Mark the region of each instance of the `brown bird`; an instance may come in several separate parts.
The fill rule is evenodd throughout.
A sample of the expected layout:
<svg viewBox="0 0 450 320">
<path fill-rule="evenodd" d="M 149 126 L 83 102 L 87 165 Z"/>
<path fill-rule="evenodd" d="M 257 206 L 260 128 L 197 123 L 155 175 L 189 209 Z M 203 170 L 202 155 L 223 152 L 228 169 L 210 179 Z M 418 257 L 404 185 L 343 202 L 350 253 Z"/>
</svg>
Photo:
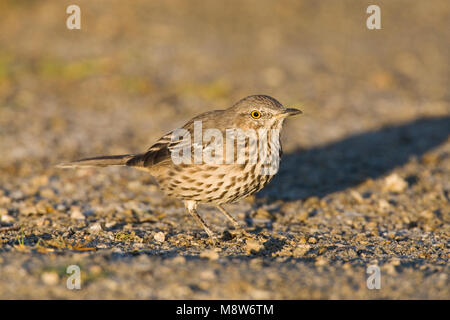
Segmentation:
<svg viewBox="0 0 450 320">
<path fill-rule="evenodd" d="M 169 195 L 183 200 L 187 210 L 204 229 L 214 243 L 214 234 L 197 212 L 197 203 L 203 203 L 215 205 L 233 224 L 238 229 L 242 230 L 238 222 L 227 212 L 223 209 L 222 204 L 235 202 L 260 190 L 269 183 L 278 170 L 281 154 L 280 131 L 284 121 L 289 116 L 300 114 L 300 110 L 284 107 L 274 98 L 264 95 L 254 95 L 242 99 L 226 110 L 210 111 L 196 116 L 179 129 L 173 130 L 161 138 L 144 153 L 108 156 L 81 159 L 73 162 L 60 164 L 59 167 L 109 166 L 114 165 L 129 166 L 148 171 L 156 180 L 163 191 Z"/>
</svg>

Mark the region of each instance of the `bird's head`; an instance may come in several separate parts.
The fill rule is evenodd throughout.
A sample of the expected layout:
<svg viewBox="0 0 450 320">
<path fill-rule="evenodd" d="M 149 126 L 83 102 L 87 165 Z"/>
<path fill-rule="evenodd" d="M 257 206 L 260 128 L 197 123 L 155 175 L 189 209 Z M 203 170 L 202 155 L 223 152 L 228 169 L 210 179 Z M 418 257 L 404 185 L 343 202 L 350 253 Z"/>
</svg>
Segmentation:
<svg viewBox="0 0 450 320">
<path fill-rule="evenodd" d="M 271 129 L 281 129 L 284 119 L 290 116 L 301 114 L 302 111 L 292 108 L 285 108 L 282 104 L 272 97 L 264 95 L 253 95 L 242 99 L 236 103 L 230 108 L 226 110 L 226 113 L 234 118 L 234 124 L 238 127 L 244 129 L 258 129 L 262 128 Z"/>
</svg>

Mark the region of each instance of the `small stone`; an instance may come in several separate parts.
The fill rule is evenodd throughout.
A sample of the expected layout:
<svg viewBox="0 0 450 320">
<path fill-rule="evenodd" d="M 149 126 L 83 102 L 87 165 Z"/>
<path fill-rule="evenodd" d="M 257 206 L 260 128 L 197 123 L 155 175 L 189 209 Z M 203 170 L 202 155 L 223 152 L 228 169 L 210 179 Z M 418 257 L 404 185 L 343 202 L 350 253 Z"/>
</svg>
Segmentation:
<svg viewBox="0 0 450 320">
<path fill-rule="evenodd" d="M 135 249 L 142 249 L 144 246 L 144 244 L 140 242 L 136 243 L 134 243 L 133 246 Z"/>
<path fill-rule="evenodd" d="M 24 215 L 34 215 L 38 213 L 36 208 L 31 206 L 27 207 L 25 207 L 20 209 L 20 213 Z"/>
<path fill-rule="evenodd" d="M 354 250 L 350 248 L 351 249 L 346 250 L 346 252 L 347 256 L 352 258 L 357 256 L 357 253 L 354 251 L 356 250 Z"/>
<path fill-rule="evenodd" d="M 142 185 L 140 181 L 131 181 L 130 183 L 129 181 L 127 188 L 133 191 L 137 191 L 141 189 L 142 187 Z"/>
<path fill-rule="evenodd" d="M 364 201 L 364 200 L 360 193 L 354 190 L 351 190 L 350 193 L 351 196 L 355 199 L 358 204 L 362 204 Z"/>
<path fill-rule="evenodd" d="M 36 221 L 36 225 L 39 227 L 46 226 L 50 224 L 52 222 L 48 219 L 44 218 L 40 218 Z"/>
<path fill-rule="evenodd" d="M 47 212 L 47 206 L 41 203 L 37 203 L 39 204 L 36 204 L 36 210 L 38 214 L 46 214 Z"/>
<path fill-rule="evenodd" d="M 366 228 L 369 230 L 376 230 L 377 228 L 377 223 L 375 221 L 371 221 L 366 224 Z"/>
<path fill-rule="evenodd" d="M 385 210 L 389 209 L 390 207 L 390 206 L 389 202 L 384 199 L 380 199 L 378 202 L 379 208 L 384 211 Z"/>
<path fill-rule="evenodd" d="M 216 277 L 216 275 L 213 270 L 209 269 L 204 269 L 199 275 L 200 279 L 208 281 L 213 281 Z"/>
<path fill-rule="evenodd" d="M 395 265 L 391 264 L 388 263 L 388 264 L 383 265 L 382 270 L 383 271 L 392 276 L 396 275 L 396 272 Z"/>
<path fill-rule="evenodd" d="M 250 239 L 248 239 L 246 243 L 246 248 L 247 252 L 251 253 L 252 251 L 256 252 L 260 251 L 264 247 L 261 243 L 256 240 Z"/>
<path fill-rule="evenodd" d="M 310 245 L 306 244 L 300 244 L 294 249 L 293 253 L 294 257 L 301 257 L 305 255 L 309 250 L 311 247 Z"/>
<path fill-rule="evenodd" d="M 72 209 L 70 215 L 71 219 L 78 220 L 85 220 L 86 218 L 78 208 L 74 208 L 73 211 Z"/>
<path fill-rule="evenodd" d="M 308 218 L 309 214 L 307 211 L 301 211 L 300 213 L 296 215 L 296 220 L 300 221 L 304 221 Z"/>
<path fill-rule="evenodd" d="M 256 211 L 255 218 L 264 219 L 271 219 L 272 217 L 272 216 L 267 210 L 260 208 Z"/>
<path fill-rule="evenodd" d="M 94 265 L 90 267 L 89 270 L 92 275 L 97 275 L 101 274 L 102 270 L 102 268 L 98 265 Z"/>
<path fill-rule="evenodd" d="M 9 198 L 5 196 L 1 196 L 0 199 L 0 205 L 5 205 L 11 203 L 11 198 Z"/>
<path fill-rule="evenodd" d="M 66 210 L 66 206 L 63 204 L 59 204 L 56 206 L 56 210 L 60 211 L 64 211 Z"/>
<path fill-rule="evenodd" d="M 257 258 L 256 259 L 252 259 L 250 260 L 250 264 L 251 268 L 256 269 L 261 269 L 262 265 L 262 260 Z"/>
<path fill-rule="evenodd" d="M 165 241 L 165 234 L 162 232 L 158 232 L 154 235 L 154 239 L 159 242 L 161 243 Z"/>
<path fill-rule="evenodd" d="M 181 256 L 175 256 L 177 257 L 173 258 L 172 262 L 175 264 L 177 264 L 181 265 L 186 263 L 186 261 L 185 257 Z"/>
<path fill-rule="evenodd" d="M 51 189 L 49 188 L 45 188 L 40 191 L 40 195 L 44 198 L 53 198 L 55 196 L 55 192 Z"/>
<path fill-rule="evenodd" d="M 389 262 L 391 265 L 395 266 L 399 266 L 401 263 L 400 259 L 395 257 L 396 258 L 392 258 Z"/>
<path fill-rule="evenodd" d="M 429 210 L 425 210 L 423 211 L 419 214 L 420 216 L 421 217 L 427 220 L 432 219 L 434 216 L 433 212 Z"/>
<path fill-rule="evenodd" d="M 223 233 L 221 240 L 224 241 L 229 241 L 233 239 L 233 235 L 227 230 L 226 229 Z"/>
<path fill-rule="evenodd" d="M 439 155 L 435 153 L 427 153 L 422 156 L 421 160 L 423 164 L 431 166 L 432 165 L 436 165 L 439 161 Z"/>
<path fill-rule="evenodd" d="M 307 206 L 312 207 L 310 206 L 317 205 L 320 201 L 320 199 L 316 196 L 311 196 L 313 197 L 308 197 L 305 201 L 304 205 Z"/>
<path fill-rule="evenodd" d="M 315 265 L 318 266 L 323 266 L 327 264 L 328 263 L 327 259 L 326 259 L 323 257 L 318 257 L 315 262 Z"/>
<path fill-rule="evenodd" d="M 49 179 L 47 175 L 39 175 L 41 176 L 36 176 L 31 179 L 31 183 L 35 186 L 42 186 L 48 184 Z"/>
<path fill-rule="evenodd" d="M 100 223 L 96 223 L 92 224 L 89 228 L 89 231 L 93 233 L 96 233 L 102 231 L 103 228 L 102 227 Z"/>
<path fill-rule="evenodd" d="M 326 252 L 327 248 L 323 247 L 322 247 L 318 250 L 318 254 L 324 254 L 322 253 Z"/>
<path fill-rule="evenodd" d="M 308 239 L 304 236 L 301 236 L 300 240 L 299 238 L 299 243 L 302 244 L 306 244 L 307 240 Z"/>
<path fill-rule="evenodd" d="M 308 240 L 309 243 L 313 244 L 317 243 L 317 239 L 313 237 L 310 237 Z"/>
<path fill-rule="evenodd" d="M 24 196 L 23 192 L 19 190 L 14 190 L 16 191 L 11 192 L 10 197 L 11 198 L 15 200 L 19 200 L 24 197 Z"/>
<path fill-rule="evenodd" d="M 125 224 L 127 225 L 123 226 L 123 230 L 132 230 L 133 229 L 133 225 L 131 224 Z"/>
<path fill-rule="evenodd" d="M 1 222 L 10 223 L 15 221 L 14 217 L 13 217 L 9 215 L 5 214 L 6 215 L 1 215 L 1 219 L 0 220 Z"/>
<path fill-rule="evenodd" d="M 55 272 L 44 272 L 43 274 L 42 272 L 41 278 L 42 282 L 47 285 L 56 285 L 59 281 L 59 277 L 57 273 Z"/>
<path fill-rule="evenodd" d="M 113 227 L 117 224 L 116 221 L 110 221 L 106 223 L 105 225 L 106 229 L 107 227 L 108 229 Z"/>
<path fill-rule="evenodd" d="M 404 191 L 408 186 L 408 183 L 396 173 L 394 173 L 385 178 L 383 189 L 386 192 L 400 193 Z"/>
<path fill-rule="evenodd" d="M 202 252 L 201 251 L 200 257 L 203 258 L 208 258 L 210 260 L 217 260 L 219 258 L 219 254 L 214 250 L 206 250 Z"/>
<path fill-rule="evenodd" d="M 270 292 L 265 290 L 254 289 L 250 291 L 249 294 L 250 295 L 252 299 L 261 300 L 267 300 L 270 298 L 271 294 Z"/>
</svg>

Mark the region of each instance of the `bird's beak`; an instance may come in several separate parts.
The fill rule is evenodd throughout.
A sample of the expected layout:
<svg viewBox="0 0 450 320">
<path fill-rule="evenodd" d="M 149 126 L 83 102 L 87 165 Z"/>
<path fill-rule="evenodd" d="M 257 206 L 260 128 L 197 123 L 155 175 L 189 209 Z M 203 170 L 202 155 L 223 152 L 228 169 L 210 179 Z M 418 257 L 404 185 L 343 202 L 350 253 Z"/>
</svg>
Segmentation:
<svg viewBox="0 0 450 320">
<path fill-rule="evenodd" d="M 304 113 L 302 111 L 294 108 L 287 108 L 282 112 L 282 116 L 285 117 L 287 117 L 296 115 Z"/>
</svg>

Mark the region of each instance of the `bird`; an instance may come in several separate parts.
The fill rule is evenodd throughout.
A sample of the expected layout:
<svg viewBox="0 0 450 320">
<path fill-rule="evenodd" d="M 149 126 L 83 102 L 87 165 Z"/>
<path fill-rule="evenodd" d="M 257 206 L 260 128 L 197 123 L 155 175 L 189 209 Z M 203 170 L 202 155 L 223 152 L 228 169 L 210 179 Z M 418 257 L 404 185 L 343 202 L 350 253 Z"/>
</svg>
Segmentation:
<svg viewBox="0 0 450 320">
<path fill-rule="evenodd" d="M 274 98 L 267 95 L 252 95 L 239 100 L 227 109 L 208 111 L 189 120 L 183 127 L 175 129 L 164 135 L 143 153 L 91 157 L 59 164 L 60 168 L 127 166 L 146 171 L 153 176 L 160 188 L 169 196 L 182 200 L 187 211 L 205 231 L 214 245 L 217 239 L 213 232 L 198 213 L 197 206 L 202 203 L 215 206 L 233 225 L 237 229 L 248 235 L 235 218 L 223 208 L 224 204 L 236 202 L 261 190 L 270 182 L 278 170 L 282 153 L 280 134 L 285 119 L 291 116 L 302 114 L 301 110 L 285 107 Z"/>
</svg>

